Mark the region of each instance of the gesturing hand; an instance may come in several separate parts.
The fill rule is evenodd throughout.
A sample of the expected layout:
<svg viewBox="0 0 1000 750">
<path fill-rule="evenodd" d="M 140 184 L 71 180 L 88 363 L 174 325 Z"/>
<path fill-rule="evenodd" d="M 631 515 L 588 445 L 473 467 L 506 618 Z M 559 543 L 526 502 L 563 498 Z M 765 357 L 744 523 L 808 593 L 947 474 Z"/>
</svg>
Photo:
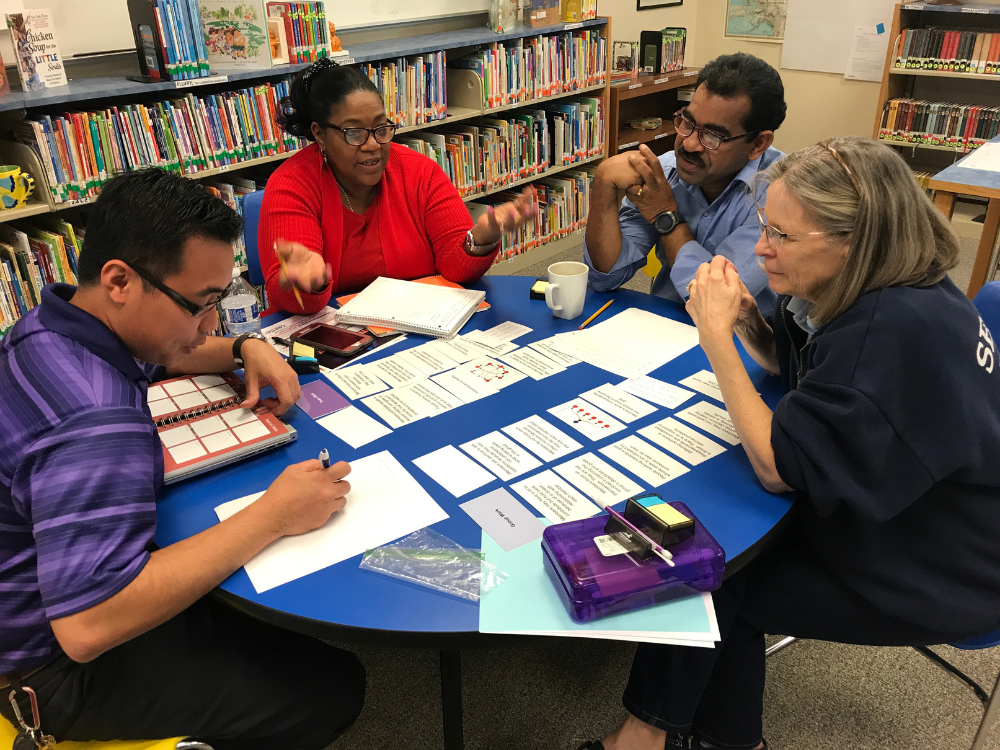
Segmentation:
<svg viewBox="0 0 1000 750">
<path fill-rule="evenodd" d="M 631 163 L 632 154 L 621 154 L 609 158 L 602 162 L 595 174 L 595 179 L 600 179 L 606 182 L 610 182 L 617 190 L 625 191 L 633 187 L 638 188 L 642 183 L 642 178 Z"/>
<path fill-rule="evenodd" d="M 266 342 L 254 339 L 249 339 L 243 342 L 241 353 L 244 363 L 244 381 L 246 386 L 247 396 L 241 407 L 249 409 L 258 404 L 260 388 L 270 385 L 275 391 L 278 397 L 264 399 L 261 403 L 276 415 L 284 414 L 302 395 L 297 375 L 282 357 Z"/>
<path fill-rule="evenodd" d="M 299 243 L 279 239 L 274 246 L 275 253 L 279 259 L 284 261 L 285 267 L 279 272 L 279 285 L 285 289 L 289 289 L 293 286 L 307 293 L 315 293 L 325 288 L 332 276 L 332 266 L 324 261 L 321 254 L 310 249 Z"/>
<path fill-rule="evenodd" d="M 740 279 L 735 265 L 724 256 L 715 256 L 710 263 L 703 263 L 699 268 L 694 279 L 689 286 L 690 297 L 686 305 L 686 310 L 691 316 L 698 330 L 702 348 L 720 341 L 731 341 L 736 323 L 740 316 L 744 301 L 745 288 Z"/>
<path fill-rule="evenodd" d="M 678 205 L 672 189 L 663 171 L 660 161 L 647 145 L 643 144 L 639 147 L 639 151 L 629 154 L 630 165 L 642 179 L 641 184 L 629 187 L 626 192 L 629 198 L 649 224 L 659 215 L 666 211 L 678 211 Z"/>
<path fill-rule="evenodd" d="M 473 235 L 476 245 L 484 246 L 496 244 L 501 238 L 502 234 L 515 231 L 536 215 L 537 211 L 537 199 L 534 187 L 529 186 L 524 188 L 521 194 L 514 200 L 495 207 L 491 206 L 487 213 L 481 215 L 473 228 Z"/>
</svg>

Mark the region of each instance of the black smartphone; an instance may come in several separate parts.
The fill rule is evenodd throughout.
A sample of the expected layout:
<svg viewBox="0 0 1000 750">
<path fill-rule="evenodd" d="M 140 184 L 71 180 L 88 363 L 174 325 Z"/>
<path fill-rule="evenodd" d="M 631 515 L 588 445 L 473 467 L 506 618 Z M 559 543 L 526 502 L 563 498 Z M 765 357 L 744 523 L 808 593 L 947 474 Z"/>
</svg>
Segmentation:
<svg viewBox="0 0 1000 750">
<path fill-rule="evenodd" d="M 333 353 L 342 356 L 352 356 L 362 351 L 371 345 L 374 340 L 372 336 L 365 333 L 351 331 L 341 328 L 324 324 L 315 324 L 296 333 L 292 338 L 293 342 L 297 341 L 320 351 Z"/>
</svg>

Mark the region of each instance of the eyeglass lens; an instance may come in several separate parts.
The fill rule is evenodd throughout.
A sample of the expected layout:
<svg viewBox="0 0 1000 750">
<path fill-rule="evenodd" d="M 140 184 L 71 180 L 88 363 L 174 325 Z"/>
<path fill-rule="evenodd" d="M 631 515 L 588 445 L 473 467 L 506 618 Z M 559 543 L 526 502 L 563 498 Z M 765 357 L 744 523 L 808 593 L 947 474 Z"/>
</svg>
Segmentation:
<svg viewBox="0 0 1000 750">
<path fill-rule="evenodd" d="M 372 129 L 362 128 L 343 128 L 343 133 L 346 141 L 349 145 L 360 146 L 367 142 L 370 135 L 374 135 L 376 142 L 383 145 L 392 141 L 395 133 L 395 129 L 391 124 Z"/>
<path fill-rule="evenodd" d="M 697 130 L 700 143 L 708 150 L 716 150 L 722 146 L 722 137 L 712 131 L 696 127 L 692 122 L 682 115 L 678 114 L 674 118 L 675 129 L 682 137 L 687 138 Z"/>
<path fill-rule="evenodd" d="M 757 214 L 760 231 L 765 235 L 769 243 L 774 250 L 780 250 L 783 243 L 784 234 L 777 229 L 768 225 L 765 221 L 762 211 L 758 209 Z"/>
</svg>

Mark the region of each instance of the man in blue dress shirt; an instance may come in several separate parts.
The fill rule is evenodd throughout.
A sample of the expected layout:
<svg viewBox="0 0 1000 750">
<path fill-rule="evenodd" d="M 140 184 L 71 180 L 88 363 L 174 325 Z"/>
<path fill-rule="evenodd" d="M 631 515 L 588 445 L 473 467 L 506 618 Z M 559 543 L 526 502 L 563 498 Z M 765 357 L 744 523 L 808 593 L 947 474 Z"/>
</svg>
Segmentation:
<svg viewBox="0 0 1000 750">
<path fill-rule="evenodd" d="M 765 317 L 773 311 L 775 298 L 753 252 L 761 233 L 750 189 L 754 176 L 784 155 L 772 147 L 774 132 L 786 118 L 783 84 L 776 70 L 756 57 L 740 53 L 720 57 L 706 65 L 699 75 L 692 101 L 673 116 L 677 132 L 674 150 L 657 158 L 648 147 L 607 159 L 597 170 L 591 192 L 584 260 L 591 268 L 590 283 L 596 291 L 608 291 L 622 285 L 646 264 L 648 252 L 653 246 L 662 268 L 652 283 L 652 294 L 679 302 L 688 300 L 687 288 L 699 266 L 719 254 L 732 260 Z M 757 201 L 762 205 L 767 187 L 758 188 Z"/>
</svg>

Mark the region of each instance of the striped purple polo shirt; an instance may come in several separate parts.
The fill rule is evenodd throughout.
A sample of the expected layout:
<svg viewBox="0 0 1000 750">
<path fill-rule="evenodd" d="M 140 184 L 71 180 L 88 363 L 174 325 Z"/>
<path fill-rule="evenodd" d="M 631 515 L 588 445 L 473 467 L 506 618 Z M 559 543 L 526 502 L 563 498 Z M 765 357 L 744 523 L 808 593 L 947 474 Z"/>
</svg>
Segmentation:
<svg viewBox="0 0 1000 750">
<path fill-rule="evenodd" d="M 163 480 L 163 453 L 145 401 L 148 383 L 160 368 L 135 360 L 119 337 L 96 318 L 69 303 L 76 287 L 56 283 L 43 288 L 41 304 L 19 321 L 0 343 L 0 624 L 0 675 L 18 672 L 52 661 L 62 653 L 48 622 L 91 608 L 119 592 L 135 578 L 147 562 L 156 526 L 155 495 Z"/>
</svg>

